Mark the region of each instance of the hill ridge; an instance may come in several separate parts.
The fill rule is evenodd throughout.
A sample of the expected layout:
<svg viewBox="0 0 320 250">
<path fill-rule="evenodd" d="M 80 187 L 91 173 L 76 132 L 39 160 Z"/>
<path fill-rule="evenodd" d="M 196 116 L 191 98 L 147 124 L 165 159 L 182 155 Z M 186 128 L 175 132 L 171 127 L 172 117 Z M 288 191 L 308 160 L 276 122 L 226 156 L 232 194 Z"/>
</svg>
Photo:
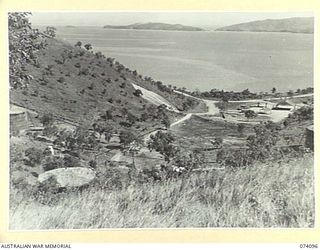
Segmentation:
<svg viewBox="0 0 320 250">
<path fill-rule="evenodd" d="M 145 23 L 137 23 L 126 25 L 107 25 L 103 26 L 103 28 L 116 29 L 127 29 L 146 30 L 163 30 L 182 31 L 203 31 L 203 29 L 196 27 L 183 25 L 181 24 L 171 24 L 159 22 L 149 22 Z"/>
<path fill-rule="evenodd" d="M 280 32 L 303 33 L 314 33 L 314 17 L 291 17 L 293 18 L 275 19 L 267 19 L 241 23 L 227 26 L 216 29 L 216 31 L 239 31 L 262 32 Z"/>
</svg>

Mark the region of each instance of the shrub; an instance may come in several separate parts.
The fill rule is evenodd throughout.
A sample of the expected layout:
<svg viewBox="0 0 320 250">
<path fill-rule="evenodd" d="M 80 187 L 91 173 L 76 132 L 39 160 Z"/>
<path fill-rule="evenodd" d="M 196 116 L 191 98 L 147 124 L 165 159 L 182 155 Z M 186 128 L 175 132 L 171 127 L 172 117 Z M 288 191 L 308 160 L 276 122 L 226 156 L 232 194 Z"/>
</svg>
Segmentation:
<svg viewBox="0 0 320 250">
<path fill-rule="evenodd" d="M 78 68 L 82 67 L 81 66 L 80 62 L 77 62 L 74 66 Z"/>
<path fill-rule="evenodd" d="M 248 166 L 248 165 L 253 163 L 254 162 L 254 158 L 250 156 L 249 152 L 245 149 L 222 149 L 217 152 L 216 160 L 217 158 L 217 163 L 218 163 L 223 166 L 235 167 L 239 167 Z"/>
<path fill-rule="evenodd" d="M 63 160 L 63 167 L 67 168 L 78 167 L 80 166 L 80 162 L 79 158 L 71 155 L 64 155 Z"/>
<path fill-rule="evenodd" d="M 45 74 L 49 75 L 53 75 L 53 71 L 54 65 L 47 65 L 47 68 L 46 66 L 45 71 L 46 69 Z"/>
<path fill-rule="evenodd" d="M 93 132 L 79 128 L 75 129 L 77 130 L 71 132 L 69 131 L 61 131 L 57 134 L 57 138 L 53 143 L 59 147 L 63 147 L 70 151 L 77 151 L 87 149 L 92 149 L 98 146 L 98 142 Z"/>
<path fill-rule="evenodd" d="M 48 125 L 50 126 L 45 126 L 45 127 L 42 132 L 44 134 L 42 135 L 49 136 L 56 136 L 58 132 L 58 128 L 57 127 L 53 125 Z"/>
<path fill-rule="evenodd" d="M 24 163 L 25 164 L 30 166 L 34 166 L 41 163 L 41 161 L 43 157 L 44 156 L 42 151 L 41 150 L 34 147 L 32 147 L 27 149 L 26 149 L 24 153 L 25 154 L 25 158 L 23 159 Z"/>
<path fill-rule="evenodd" d="M 122 130 L 119 135 L 120 143 L 122 144 L 126 147 L 131 143 L 136 140 L 138 139 L 137 134 L 136 136 L 133 132 L 126 130 Z"/>
<path fill-rule="evenodd" d="M 234 149 L 228 148 L 219 150 L 217 154 L 217 162 L 225 166 L 238 167 L 248 166 L 249 165 L 256 161 L 274 160 L 278 160 L 281 155 L 279 151 L 275 146 L 279 140 L 279 125 L 272 122 L 265 122 L 267 123 L 257 125 L 254 127 L 255 135 L 248 136 L 246 145 L 244 148 Z"/>
<path fill-rule="evenodd" d="M 95 54 L 96 58 L 101 59 L 101 58 L 105 58 L 105 56 L 100 52 L 96 52 Z"/>
<path fill-rule="evenodd" d="M 64 162 L 63 157 L 57 156 L 47 156 L 42 162 L 42 166 L 44 170 L 45 171 L 49 171 L 55 169 L 60 168 L 64 166 Z"/>
<path fill-rule="evenodd" d="M 47 113 L 45 114 L 40 117 L 40 121 L 43 125 L 44 126 L 50 126 L 54 123 L 54 119 L 52 114 L 51 113 Z"/>
<path fill-rule="evenodd" d="M 82 42 L 80 41 L 78 41 L 75 45 L 75 47 L 79 47 L 79 49 L 82 45 Z"/>
<path fill-rule="evenodd" d="M 92 45 L 89 43 L 87 44 L 84 45 L 84 46 L 87 51 L 91 50 L 92 49 Z"/>
<path fill-rule="evenodd" d="M 87 87 L 89 88 L 87 89 L 93 90 L 94 88 L 94 84 L 93 83 Z"/>
<path fill-rule="evenodd" d="M 139 97 L 144 94 L 142 92 L 140 89 L 136 89 L 133 93 L 133 95 L 137 96 L 138 97 Z"/>
<path fill-rule="evenodd" d="M 245 116 L 248 120 L 257 116 L 257 114 L 252 110 L 246 110 L 244 113 Z"/>
<path fill-rule="evenodd" d="M 97 165 L 97 162 L 94 160 L 90 160 L 89 162 L 89 166 L 94 169 L 96 169 Z"/>
<path fill-rule="evenodd" d="M 286 118 L 284 122 L 287 124 L 285 125 L 287 125 L 293 122 L 298 122 L 310 120 L 313 120 L 314 114 L 314 108 L 309 106 L 305 106 L 298 109 L 291 114 L 289 114 L 288 118 Z"/>
<path fill-rule="evenodd" d="M 105 113 L 101 114 L 100 117 L 102 119 L 106 121 L 107 120 L 112 120 L 113 118 L 113 114 L 112 110 L 106 110 Z"/>
<path fill-rule="evenodd" d="M 64 77 L 60 77 L 57 81 L 61 83 L 64 83 L 65 82 L 65 78 Z"/>
<path fill-rule="evenodd" d="M 166 133 L 159 131 L 154 135 L 150 135 L 150 139 L 148 142 L 148 147 L 150 150 L 154 150 L 158 152 L 165 157 L 165 161 L 169 162 L 171 158 L 173 158 L 178 152 L 179 151 L 177 147 L 172 144 L 175 140 L 172 134 L 170 133 Z"/>
<path fill-rule="evenodd" d="M 81 70 L 80 68 L 78 75 L 88 75 L 89 73 L 89 69 L 87 68 L 82 68 Z"/>
<path fill-rule="evenodd" d="M 31 94 L 31 96 L 33 96 L 37 97 L 39 95 L 39 91 L 38 90 L 34 90 Z"/>
</svg>

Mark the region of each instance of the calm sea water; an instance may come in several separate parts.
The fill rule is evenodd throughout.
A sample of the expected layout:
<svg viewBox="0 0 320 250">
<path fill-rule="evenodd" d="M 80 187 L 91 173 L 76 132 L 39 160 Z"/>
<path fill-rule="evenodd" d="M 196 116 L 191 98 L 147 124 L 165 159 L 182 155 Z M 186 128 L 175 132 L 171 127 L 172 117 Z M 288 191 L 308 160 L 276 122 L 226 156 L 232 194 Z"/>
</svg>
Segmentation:
<svg viewBox="0 0 320 250">
<path fill-rule="evenodd" d="M 284 91 L 313 86 L 313 35 L 307 34 L 277 33 L 230 32 L 192 32 L 158 31 L 116 30 L 105 29 L 98 27 L 81 27 L 71 28 L 59 27 L 57 31 L 57 36 L 74 45 L 79 40 L 85 43 L 91 43 L 96 51 L 101 51 L 108 57 L 113 57 L 117 60 L 131 69 L 135 69 L 140 73 L 162 81 L 166 84 L 170 84 L 190 89 L 209 90 L 214 88 L 239 91 L 248 88 L 253 91 L 269 91 L 274 86 L 280 91 Z"/>
</svg>

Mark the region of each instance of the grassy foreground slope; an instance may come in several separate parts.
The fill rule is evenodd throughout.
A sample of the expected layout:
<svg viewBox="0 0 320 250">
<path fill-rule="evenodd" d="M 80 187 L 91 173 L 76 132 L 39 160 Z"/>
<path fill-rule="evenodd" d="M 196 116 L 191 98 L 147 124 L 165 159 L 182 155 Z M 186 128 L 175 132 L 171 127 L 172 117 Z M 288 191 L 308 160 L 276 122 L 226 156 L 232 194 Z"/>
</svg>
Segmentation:
<svg viewBox="0 0 320 250">
<path fill-rule="evenodd" d="M 234 171 L 230 169 L 216 171 L 208 173 L 196 174 L 184 179 L 154 183 L 133 184 L 121 190 L 109 191 L 91 187 L 81 192 L 60 194 L 54 206 L 43 205 L 31 198 L 27 198 L 23 192 L 15 190 L 11 194 L 10 229 L 65 229 L 114 228 L 205 227 L 314 227 L 314 219 L 313 156 L 308 154 L 305 158 L 295 160 L 285 164 L 272 163 L 264 164 L 258 163 L 252 166 Z"/>
</svg>

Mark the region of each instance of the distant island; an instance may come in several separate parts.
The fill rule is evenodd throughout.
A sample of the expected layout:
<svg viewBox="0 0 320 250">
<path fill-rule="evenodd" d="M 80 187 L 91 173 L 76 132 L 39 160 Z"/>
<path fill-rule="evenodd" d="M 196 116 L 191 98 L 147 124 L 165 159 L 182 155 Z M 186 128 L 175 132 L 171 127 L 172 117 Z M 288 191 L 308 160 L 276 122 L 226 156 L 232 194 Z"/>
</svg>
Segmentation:
<svg viewBox="0 0 320 250">
<path fill-rule="evenodd" d="M 203 29 L 197 27 L 189 26 L 185 26 L 180 24 L 176 24 L 158 23 L 151 22 L 147 23 L 138 23 L 127 25 L 118 26 L 110 25 L 106 25 L 102 28 L 115 29 L 126 29 L 145 30 L 163 30 L 182 31 L 203 31 Z"/>
<path fill-rule="evenodd" d="M 304 33 L 314 33 L 314 17 L 295 17 L 297 18 L 275 19 L 270 19 L 248 22 L 222 27 L 215 30 L 219 31 L 238 31 L 261 32 L 281 32 Z"/>
</svg>

